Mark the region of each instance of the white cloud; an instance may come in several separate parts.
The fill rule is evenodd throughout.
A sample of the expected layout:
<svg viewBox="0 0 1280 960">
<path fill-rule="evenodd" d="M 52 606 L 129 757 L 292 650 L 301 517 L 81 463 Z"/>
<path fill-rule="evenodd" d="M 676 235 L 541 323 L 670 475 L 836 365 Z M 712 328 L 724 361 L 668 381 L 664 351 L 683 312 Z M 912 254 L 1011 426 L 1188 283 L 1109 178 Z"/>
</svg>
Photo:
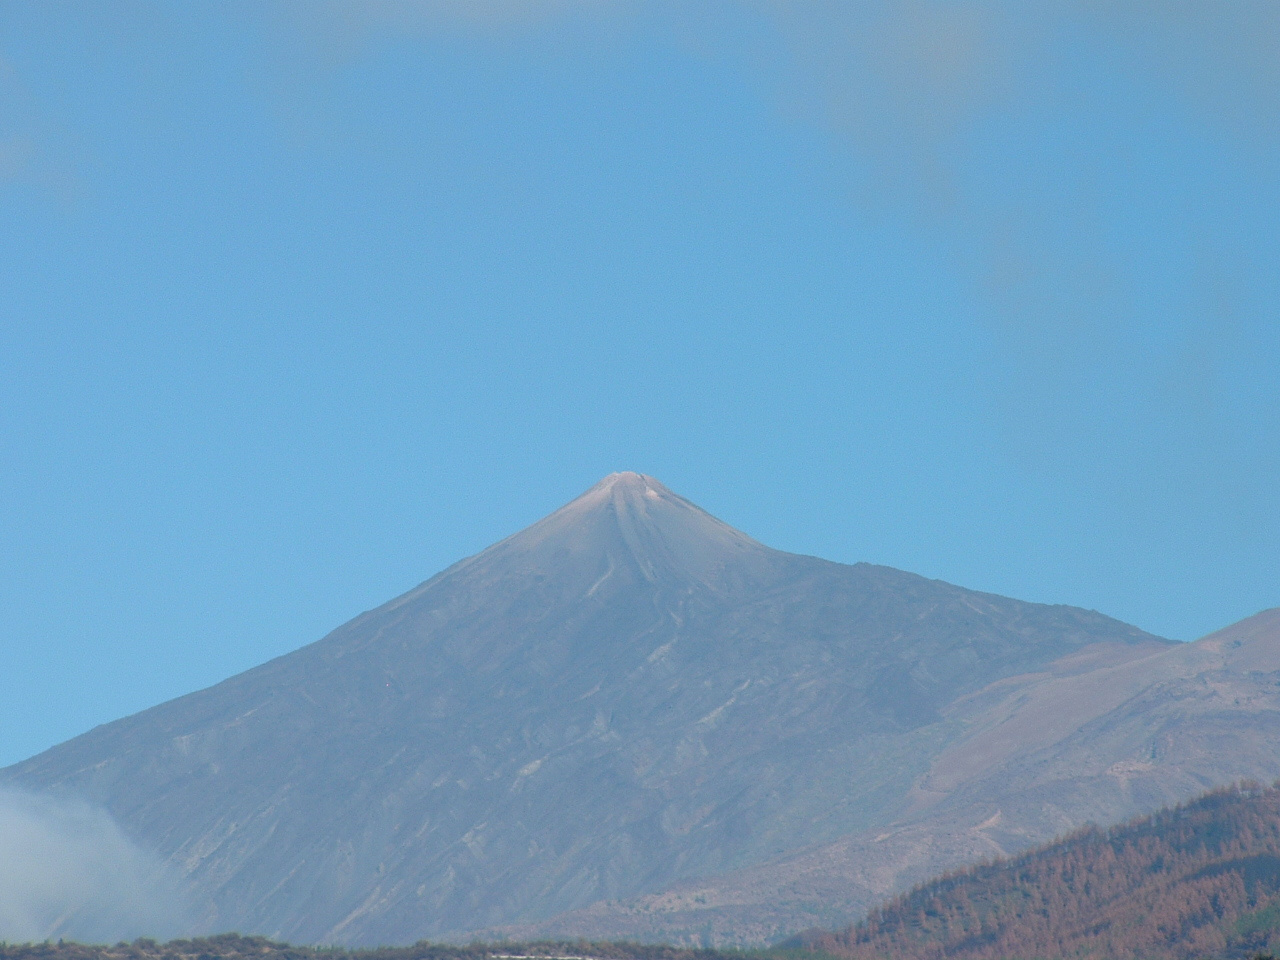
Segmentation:
<svg viewBox="0 0 1280 960">
<path fill-rule="evenodd" d="M 11 942 L 39 941 L 59 937 L 87 942 L 111 942 L 143 936 L 164 937 L 182 932 L 185 914 L 174 884 L 169 881 L 159 860 L 130 841 L 105 811 L 81 802 L 0 789 L 0 940 Z"/>
</svg>

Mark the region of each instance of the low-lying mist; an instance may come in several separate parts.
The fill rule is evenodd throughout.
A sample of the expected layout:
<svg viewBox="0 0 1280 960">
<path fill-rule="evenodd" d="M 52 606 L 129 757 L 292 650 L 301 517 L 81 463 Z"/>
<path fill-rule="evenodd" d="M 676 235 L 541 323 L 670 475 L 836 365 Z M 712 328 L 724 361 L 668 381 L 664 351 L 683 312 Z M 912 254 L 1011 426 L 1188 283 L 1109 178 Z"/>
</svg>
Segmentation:
<svg viewBox="0 0 1280 960">
<path fill-rule="evenodd" d="M 116 942 L 125 938 L 175 936 L 185 931 L 187 914 L 175 883 L 158 858 L 129 840 L 106 812 L 83 802 L 5 789 L 0 791 L 0 941 L 23 942 L 62 938 L 90 942 Z"/>
</svg>

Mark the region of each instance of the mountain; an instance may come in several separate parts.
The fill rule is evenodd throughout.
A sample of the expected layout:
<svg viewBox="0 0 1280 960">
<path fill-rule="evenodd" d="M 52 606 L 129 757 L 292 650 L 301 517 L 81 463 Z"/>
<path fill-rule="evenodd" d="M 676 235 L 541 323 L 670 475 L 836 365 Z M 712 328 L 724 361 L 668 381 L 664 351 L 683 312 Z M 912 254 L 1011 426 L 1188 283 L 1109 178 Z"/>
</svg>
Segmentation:
<svg viewBox="0 0 1280 960">
<path fill-rule="evenodd" d="M 505 926 L 485 933 L 510 936 L 610 936 L 643 939 L 701 938 L 711 942 L 763 942 L 804 927 L 830 926 L 861 916 L 891 895 L 949 869 L 1020 852 L 1090 823 L 1111 824 L 1193 797 L 1210 788 L 1244 778 L 1268 782 L 1280 775 L 1280 610 L 1274 608 L 1187 645 L 1084 648 L 1030 672 L 998 680 L 976 693 L 963 695 L 940 711 L 941 720 L 919 732 L 932 731 L 938 748 L 921 763 L 890 822 L 735 871 L 683 881 L 651 895 L 600 903 L 540 923 Z"/>
<path fill-rule="evenodd" d="M 1280 791 L 1253 784 L 1215 791 L 1196 801 L 1104 831 L 1094 827 L 1010 861 L 982 865 L 932 881 L 886 904 L 860 923 L 839 933 L 802 936 L 797 943 L 855 960 L 892 957 L 909 960 L 1001 960 L 1008 957 L 1069 958 L 1081 960 L 1191 960 L 1202 957 L 1245 957 L 1280 948 Z"/>
<path fill-rule="evenodd" d="M 305 942 L 390 943 L 465 935 L 480 928 L 536 923 L 589 906 L 661 894 L 684 883 L 756 868 L 850 837 L 893 828 L 926 779 L 961 748 L 1001 680 L 1026 685 L 1074 658 L 1093 667 L 1122 666 L 1175 648 L 1168 642 L 1089 610 L 1018 602 L 870 564 L 844 565 L 768 549 L 643 475 L 619 472 L 536 524 L 351 621 L 318 642 L 216 685 L 94 730 L 1 772 L 0 783 L 74 796 L 105 806 L 130 836 L 159 852 L 183 878 L 202 930 L 235 929 Z M 796 930 L 814 915 L 813 905 L 779 919 L 772 933 Z M 683 930 L 685 940 L 724 938 L 709 927 Z"/>
</svg>

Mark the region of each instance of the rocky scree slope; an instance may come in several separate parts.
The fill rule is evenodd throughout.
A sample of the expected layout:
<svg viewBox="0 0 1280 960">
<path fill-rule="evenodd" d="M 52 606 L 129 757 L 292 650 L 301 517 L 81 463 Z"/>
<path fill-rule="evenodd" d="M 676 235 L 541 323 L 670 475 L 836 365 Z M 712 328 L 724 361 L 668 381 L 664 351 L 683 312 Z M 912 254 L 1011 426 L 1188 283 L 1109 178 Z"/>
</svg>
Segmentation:
<svg viewBox="0 0 1280 960">
<path fill-rule="evenodd" d="M 545 921 L 483 931 L 488 936 L 609 936 L 690 943 L 765 943 L 805 927 L 830 927 L 861 916 L 890 896 L 945 870 L 1024 851 L 1090 823 L 1110 824 L 1197 796 L 1209 788 L 1245 778 L 1268 782 L 1280 776 L 1280 608 L 1263 612 L 1192 643 L 1163 646 L 1088 646 L 1030 672 L 996 681 L 976 693 L 962 696 L 940 711 L 941 719 L 914 732 L 921 739 L 932 736 L 937 750 L 923 761 L 892 821 L 734 871 L 679 882 L 657 893 L 595 904 Z"/>
</svg>

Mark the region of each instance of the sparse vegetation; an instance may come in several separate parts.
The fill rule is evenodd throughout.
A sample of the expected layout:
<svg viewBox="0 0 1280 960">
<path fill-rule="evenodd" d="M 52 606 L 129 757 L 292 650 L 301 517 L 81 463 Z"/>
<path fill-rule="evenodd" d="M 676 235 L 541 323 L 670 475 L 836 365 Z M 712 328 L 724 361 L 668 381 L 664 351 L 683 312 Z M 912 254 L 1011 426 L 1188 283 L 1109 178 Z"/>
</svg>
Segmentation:
<svg viewBox="0 0 1280 960">
<path fill-rule="evenodd" d="M 1006 960 L 1021 958 L 1088 960 L 1192 960 L 1210 957 L 1241 958 L 1271 955 L 1280 950 L 1280 790 L 1247 782 L 1108 830 L 1089 827 L 1059 842 L 1015 858 L 948 874 L 894 899 L 860 923 L 836 933 L 805 935 L 794 942 L 853 960 Z"/>
<path fill-rule="evenodd" d="M 753 960 L 772 956 L 776 951 L 724 951 L 621 942 L 559 941 L 474 943 L 465 946 L 420 942 L 410 946 L 355 949 L 297 946 L 260 937 L 230 933 L 201 938 L 172 940 L 163 944 L 147 938 L 113 945 L 95 945 L 61 941 L 23 944 L 0 944 L 0 960 L 535 960 L 717 960 Z M 811 951 L 777 950 L 777 960 L 790 960 L 798 953 L 812 959 Z"/>
</svg>

